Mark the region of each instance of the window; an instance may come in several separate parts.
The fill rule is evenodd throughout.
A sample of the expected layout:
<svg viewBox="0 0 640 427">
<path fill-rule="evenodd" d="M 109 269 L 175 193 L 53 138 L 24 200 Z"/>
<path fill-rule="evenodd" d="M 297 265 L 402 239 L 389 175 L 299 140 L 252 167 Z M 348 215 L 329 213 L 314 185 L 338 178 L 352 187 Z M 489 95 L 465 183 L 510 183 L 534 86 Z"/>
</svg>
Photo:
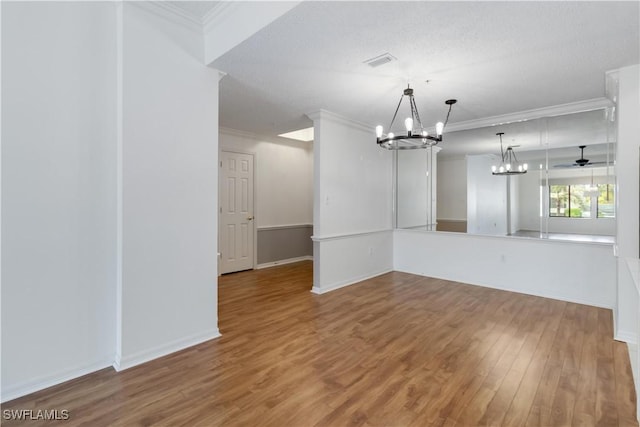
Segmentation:
<svg viewBox="0 0 640 427">
<path fill-rule="evenodd" d="M 569 216 L 569 185 L 551 185 L 549 195 L 550 195 L 549 208 L 549 215 L 552 217 L 562 217 Z"/>
<path fill-rule="evenodd" d="M 611 184 L 602 184 L 598 186 L 597 211 L 597 218 L 615 218 L 615 209 L 614 186 Z"/>
<path fill-rule="evenodd" d="M 610 184 L 602 184 L 597 186 L 597 190 L 592 190 L 590 185 L 582 184 L 577 185 L 553 185 L 549 186 L 549 217 L 556 217 L 581 218 L 615 218 L 614 186 Z M 592 207 L 596 208 L 594 213 Z"/>
<path fill-rule="evenodd" d="M 569 217 L 578 218 L 591 218 L 591 196 L 589 193 L 589 185 L 569 185 Z"/>
</svg>

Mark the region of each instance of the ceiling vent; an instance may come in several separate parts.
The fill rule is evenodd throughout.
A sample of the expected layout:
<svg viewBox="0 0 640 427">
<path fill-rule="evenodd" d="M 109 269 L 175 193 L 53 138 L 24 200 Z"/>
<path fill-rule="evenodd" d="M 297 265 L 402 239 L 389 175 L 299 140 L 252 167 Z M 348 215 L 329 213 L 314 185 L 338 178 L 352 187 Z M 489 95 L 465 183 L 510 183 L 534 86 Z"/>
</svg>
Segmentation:
<svg viewBox="0 0 640 427">
<path fill-rule="evenodd" d="M 365 61 L 363 62 L 373 68 L 375 68 L 393 61 L 397 60 L 398 59 L 388 53 L 383 54 Z"/>
</svg>

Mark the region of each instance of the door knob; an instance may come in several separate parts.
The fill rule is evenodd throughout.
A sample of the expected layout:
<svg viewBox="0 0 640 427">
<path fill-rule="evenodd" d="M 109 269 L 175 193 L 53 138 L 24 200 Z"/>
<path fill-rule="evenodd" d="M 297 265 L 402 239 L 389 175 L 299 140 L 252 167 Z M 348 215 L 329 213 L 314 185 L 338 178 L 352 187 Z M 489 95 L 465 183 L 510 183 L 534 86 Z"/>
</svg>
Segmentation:
<svg viewBox="0 0 640 427">
<path fill-rule="evenodd" d="M 249 216 L 248 218 L 247 216 L 247 220 L 251 221 L 252 220 L 255 218 L 253 216 Z"/>
</svg>

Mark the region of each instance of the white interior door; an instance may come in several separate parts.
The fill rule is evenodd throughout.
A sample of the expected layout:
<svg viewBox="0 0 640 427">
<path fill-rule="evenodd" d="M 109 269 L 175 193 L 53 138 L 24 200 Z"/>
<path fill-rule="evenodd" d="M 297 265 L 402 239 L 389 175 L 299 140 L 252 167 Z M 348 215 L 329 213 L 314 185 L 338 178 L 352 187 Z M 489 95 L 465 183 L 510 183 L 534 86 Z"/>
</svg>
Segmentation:
<svg viewBox="0 0 640 427">
<path fill-rule="evenodd" d="M 220 254 L 220 274 L 252 269 L 254 266 L 254 199 L 254 160 L 253 155 L 226 151 L 222 151 L 220 161 L 220 189 L 219 232 Z"/>
</svg>

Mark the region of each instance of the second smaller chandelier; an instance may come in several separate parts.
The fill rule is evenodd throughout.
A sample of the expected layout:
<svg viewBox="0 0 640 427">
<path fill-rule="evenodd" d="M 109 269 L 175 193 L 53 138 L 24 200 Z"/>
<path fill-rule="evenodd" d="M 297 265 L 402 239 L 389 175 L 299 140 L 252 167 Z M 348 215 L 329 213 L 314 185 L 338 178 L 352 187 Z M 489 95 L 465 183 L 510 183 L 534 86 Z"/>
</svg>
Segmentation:
<svg viewBox="0 0 640 427">
<path fill-rule="evenodd" d="M 493 165 L 491 168 L 493 175 L 515 175 L 527 173 L 528 166 L 526 162 L 522 164 L 518 161 L 512 146 L 508 146 L 505 151 L 503 148 L 502 136 L 505 132 L 498 132 L 496 135 L 500 137 L 501 155 L 501 163 L 497 166 Z"/>
</svg>

